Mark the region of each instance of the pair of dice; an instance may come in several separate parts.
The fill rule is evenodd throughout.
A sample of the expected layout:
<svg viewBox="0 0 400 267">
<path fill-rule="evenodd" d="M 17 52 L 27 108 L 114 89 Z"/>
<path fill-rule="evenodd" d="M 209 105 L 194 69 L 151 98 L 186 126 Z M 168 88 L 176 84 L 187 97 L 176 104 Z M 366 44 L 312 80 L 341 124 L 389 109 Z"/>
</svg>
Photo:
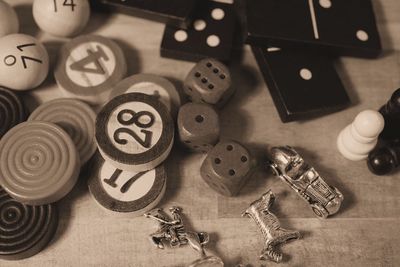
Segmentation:
<svg viewBox="0 0 400 267">
<path fill-rule="evenodd" d="M 211 59 L 206 59 L 199 62 L 191 71 L 185 80 L 184 86 L 184 90 L 191 101 L 180 108 L 178 115 L 178 129 L 180 141 L 187 147 L 193 151 L 199 152 L 208 153 L 201 167 L 201 175 L 204 181 L 213 189 L 222 195 L 231 196 L 236 195 L 251 175 L 253 168 L 253 160 L 248 150 L 242 145 L 235 141 L 225 141 L 219 142 L 220 136 L 220 126 L 218 113 L 213 106 L 222 107 L 233 94 L 234 89 L 231 85 L 231 77 L 228 68 L 218 61 Z"/>
<path fill-rule="evenodd" d="M 187 76 L 184 82 L 184 91 L 191 101 L 180 108 L 177 121 L 180 141 L 187 147 L 195 151 L 202 152 L 207 152 L 219 141 L 220 131 L 220 126 L 218 113 L 213 106 L 222 107 L 234 92 L 234 87 L 232 86 L 231 77 L 229 70 L 224 64 L 214 59 L 204 59 L 197 63 Z"/>
</svg>

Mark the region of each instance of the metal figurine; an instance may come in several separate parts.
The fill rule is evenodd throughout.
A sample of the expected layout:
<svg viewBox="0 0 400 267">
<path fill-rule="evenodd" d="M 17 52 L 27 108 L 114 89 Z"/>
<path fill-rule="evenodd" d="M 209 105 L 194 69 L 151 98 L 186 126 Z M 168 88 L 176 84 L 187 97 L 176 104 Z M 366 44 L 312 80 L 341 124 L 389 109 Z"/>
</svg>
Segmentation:
<svg viewBox="0 0 400 267">
<path fill-rule="evenodd" d="M 301 234 L 297 231 L 288 230 L 281 228 L 280 223 L 278 219 L 274 214 L 269 211 L 275 200 L 274 194 L 270 190 L 264 194 L 257 200 L 252 203 L 249 207 L 241 216 L 248 216 L 252 218 L 260 229 L 264 237 L 265 241 L 265 245 L 260 256 L 260 260 L 270 260 L 278 263 L 282 261 L 282 252 L 277 251 L 277 247 L 290 241 L 291 240 L 299 239 Z"/>
<path fill-rule="evenodd" d="M 168 218 L 162 209 L 155 209 L 143 215 L 158 222 L 159 222 L 159 230 L 150 235 L 152 243 L 161 249 L 164 249 L 163 240 L 169 241 L 170 247 L 177 247 L 188 244 L 200 254 L 200 259 L 192 263 L 189 267 L 203 266 L 225 266 L 220 258 L 213 256 L 207 256 L 204 247 L 209 241 L 209 237 L 208 233 L 202 232 L 199 233 L 186 230 L 182 218 L 181 213 L 182 209 L 174 206 L 169 209 L 173 219 Z"/>
<path fill-rule="evenodd" d="M 285 182 L 305 200 L 309 203 L 314 213 L 320 218 L 326 218 L 330 215 L 335 214 L 339 209 L 344 198 L 341 192 L 337 188 L 330 186 L 323 180 L 315 169 L 306 163 L 303 159 L 294 149 L 289 146 L 285 146 L 283 147 L 275 147 L 271 149 L 271 160 L 269 164 L 275 175 Z"/>
</svg>

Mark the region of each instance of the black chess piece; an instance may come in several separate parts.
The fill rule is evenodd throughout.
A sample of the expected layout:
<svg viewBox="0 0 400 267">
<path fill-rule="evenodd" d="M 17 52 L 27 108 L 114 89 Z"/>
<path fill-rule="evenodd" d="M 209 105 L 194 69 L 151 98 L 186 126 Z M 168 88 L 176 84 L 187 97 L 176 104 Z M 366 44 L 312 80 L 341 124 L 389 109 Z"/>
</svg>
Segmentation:
<svg viewBox="0 0 400 267">
<path fill-rule="evenodd" d="M 392 142 L 376 148 L 369 154 L 367 163 L 369 170 L 373 173 L 377 175 L 386 175 L 394 171 L 398 167 L 400 166 L 400 142 Z"/>
<path fill-rule="evenodd" d="M 395 91 L 394 92 L 391 97 L 387 104 L 382 107 L 381 107 L 380 111 L 383 116 L 386 116 L 395 114 L 399 115 L 400 113 L 400 88 Z"/>
<path fill-rule="evenodd" d="M 380 112 L 383 116 L 385 120 L 385 127 L 380 136 L 382 140 L 400 140 L 400 87 L 392 95 L 389 101 L 385 105 L 381 107 Z"/>
</svg>

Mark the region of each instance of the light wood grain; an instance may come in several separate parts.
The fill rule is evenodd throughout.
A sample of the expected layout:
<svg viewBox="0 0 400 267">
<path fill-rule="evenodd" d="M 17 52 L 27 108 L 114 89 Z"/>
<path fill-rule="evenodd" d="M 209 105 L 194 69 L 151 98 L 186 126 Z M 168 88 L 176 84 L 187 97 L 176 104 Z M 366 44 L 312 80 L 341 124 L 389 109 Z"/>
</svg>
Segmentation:
<svg viewBox="0 0 400 267">
<path fill-rule="evenodd" d="M 221 256 L 228 266 L 233 266 L 239 262 L 253 266 L 278 266 L 276 264 L 259 262 L 258 257 L 262 248 L 262 238 L 254 222 L 249 219 L 240 217 L 241 212 L 262 193 L 271 188 L 278 198 L 272 210 L 281 218 L 282 226 L 301 231 L 304 235 L 303 239 L 286 245 L 282 249 L 288 261 L 279 266 L 396 266 L 400 265 L 400 178 L 398 173 L 387 177 L 376 177 L 368 171 L 365 162 L 350 162 L 343 158 L 336 149 L 336 138 L 342 128 L 349 124 L 360 111 L 369 108 L 378 109 L 400 85 L 400 3 L 396 0 L 373 0 L 385 51 L 384 55 L 376 60 L 342 58 L 337 63 L 337 67 L 354 105 L 344 111 L 305 122 L 281 123 L 250 49 L 246 46 L 242 58 L 236 55 L 231 69 L 237 92 L 221 112 L 222 136 L 250 144 L 263 164 L 263 155 L 267 147 L 287 144 L 296 147 L 313 166 L 317 169 L 327 182 L 339 188 L 345 196 L 343 207 L 337 215 L 325 221 L 316 219 L 307 205 L 284 184 L 261 167 L 237 198 L 228 198 L 218 195 L 201 180 L 199 169 L 204 155 L 184 153 L 175 147 L 166 165 L 169 178 L 166 195 L 162 202 L 164 207 L 180 205 L 191 222 L 190 227 L 197 231 L 208 231 L 211 235 L 210 250 Z M 56 236 L 48 248 L 33 258 L 17 262 L 0 261 L 1 266 L 185 266 L 196 258 L 197 254 L 189 248 L 158 250 L 150 244 L 147 236 L 156 229 L 150 220 L 144 218 L 128 219 L 116 217 L 108 214 L 98 207 L 87 191 L 85 176 L 81 178 L 74 191 L 59 203 L 61 220 Z M 159 48 L 163 31 L 162 24 L 122 15 L 109 15 L 93 14 L 85 33 L 94 33 L 113 38 L 123 49 L 128 61 L 128 74 L 151 73 L 165 76 L 172 79 L 179 88 L 188 71 L 193 67 L 193 63 L 160 58 Z M 57 49 L 68 39 L 59 39 L 38 31 L 32 18 L 30 0 L 6 0 L 15 7 L 20 17 L 22 32 L 34 35 L 44 42 L 50 52 L 52 67 L 56 61 Z M 46 83 L 25 97 L 31 110 L 41 103 L 62 96 L 51 74 Z"/>
</svg>

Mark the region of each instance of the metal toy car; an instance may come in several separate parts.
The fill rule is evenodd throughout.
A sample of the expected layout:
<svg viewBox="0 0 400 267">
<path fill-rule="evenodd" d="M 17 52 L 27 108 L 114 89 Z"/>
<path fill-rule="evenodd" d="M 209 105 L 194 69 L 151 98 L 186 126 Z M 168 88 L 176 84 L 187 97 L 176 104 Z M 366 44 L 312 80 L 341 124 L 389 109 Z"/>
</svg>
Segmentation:
<svg viewBox="0 0 400 267">
<path fill-rule="evenodd" d="M 321 218 L 326 218 L 330 215 L 335 214 L 339 209 L 343 200 L 343 196 L 341 192 L 334 187 L 330 186 L 323 180 L 315 169 L 306 163 L 300 155 L 290 146 L 286 146 L 282 147 L 275 147 L 271 149 L 271 160 L 269 164 L 275 175 L 280 178 L 288 184 L 304 199 L 309 203 L 314 213 Z"/>
</svg>

